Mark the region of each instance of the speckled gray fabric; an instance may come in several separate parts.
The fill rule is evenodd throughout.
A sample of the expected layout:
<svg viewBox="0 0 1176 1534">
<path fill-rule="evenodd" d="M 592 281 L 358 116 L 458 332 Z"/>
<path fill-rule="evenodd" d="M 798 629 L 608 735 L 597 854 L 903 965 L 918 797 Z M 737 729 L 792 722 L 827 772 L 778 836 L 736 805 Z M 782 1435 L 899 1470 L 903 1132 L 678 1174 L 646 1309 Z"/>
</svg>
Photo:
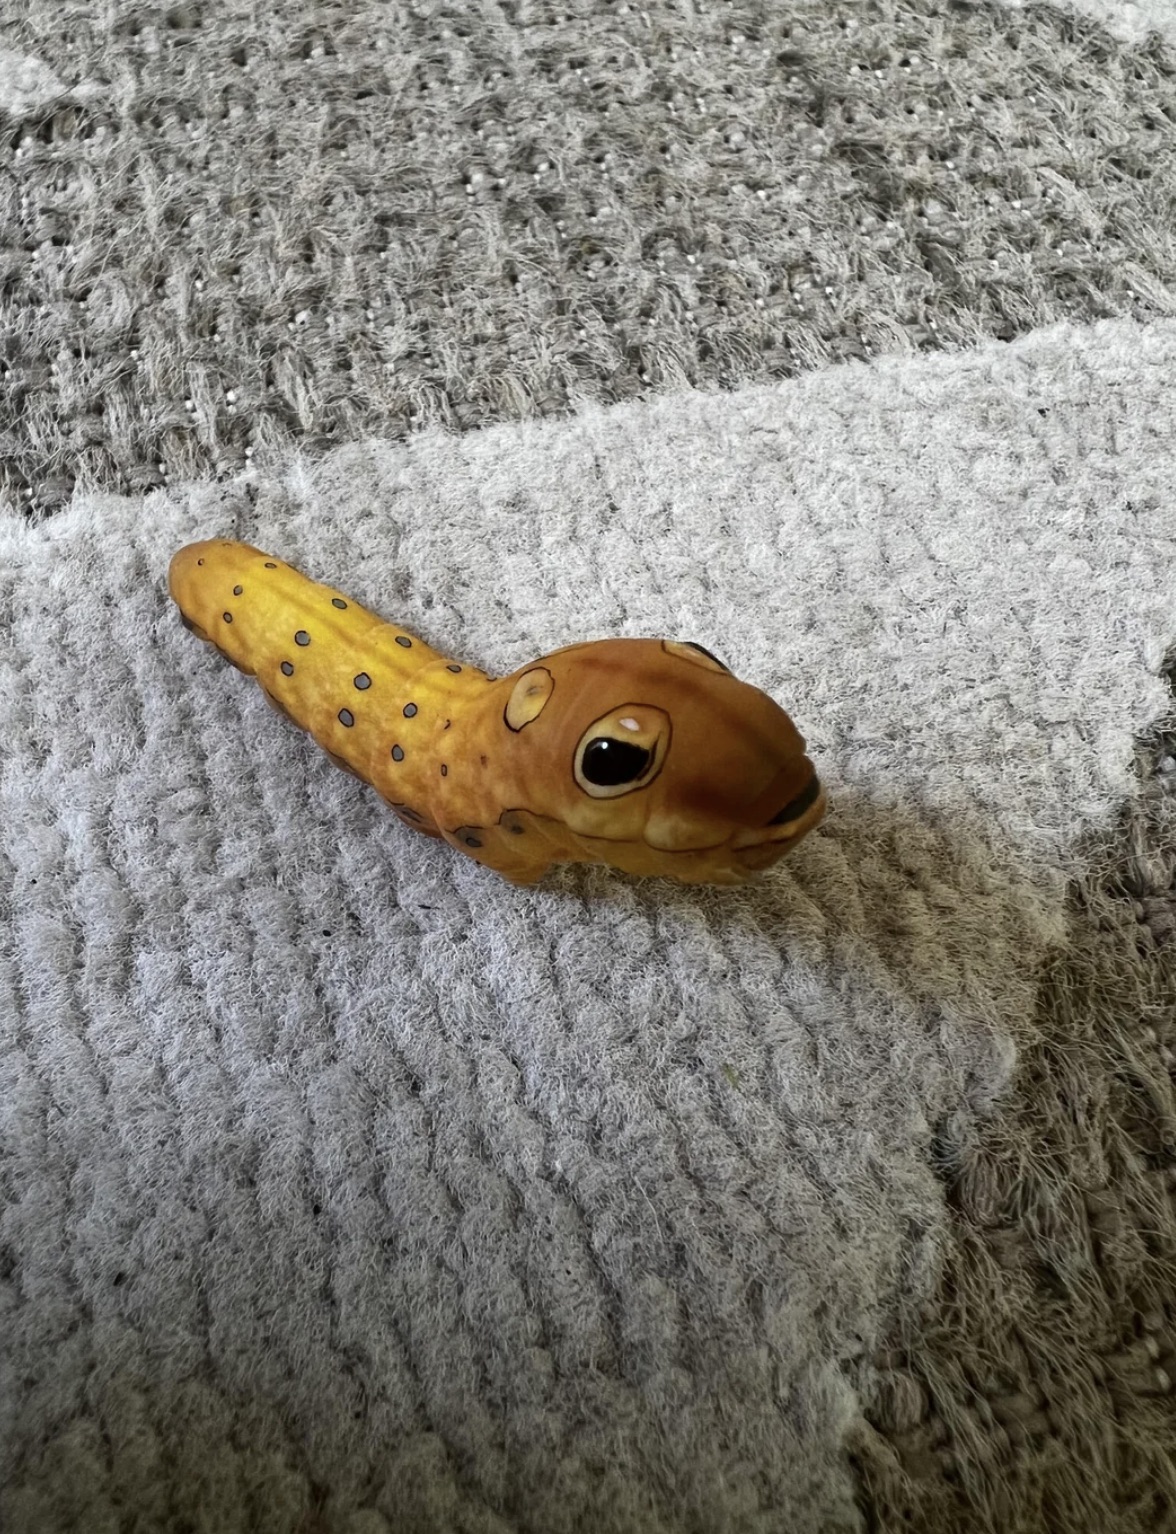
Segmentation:
<svg viewBox="0 0 1176 1534">
<path fill-rule="evenodd" d="M 240 0 L 191 0 L 166 8 L 122 4 L 100 19 L 87 0 L 7 0 L 0 43 L 36 59 L 43 86 L 0 66 L 0 126 L 12 151 L 0 163 L 0 452 L 7 495 L 36 507 L 60 506 L 75 482 L 122 490 L 235 469 L 274 446 L 401 434 L 430 421 L 463 428 L 692 385 L 723 386 L 787 376 L 838 359 L 1010 338 L 1051 320 L 1171 314 L 1176 266 L 1169 237 L 1176 55 L 1155 37 L 1128 48 L 1087 20 L 1036 5 L 1021 11 L 935 0 L 637 5 L 548 0 L 244 5 Z"/>
</svg>

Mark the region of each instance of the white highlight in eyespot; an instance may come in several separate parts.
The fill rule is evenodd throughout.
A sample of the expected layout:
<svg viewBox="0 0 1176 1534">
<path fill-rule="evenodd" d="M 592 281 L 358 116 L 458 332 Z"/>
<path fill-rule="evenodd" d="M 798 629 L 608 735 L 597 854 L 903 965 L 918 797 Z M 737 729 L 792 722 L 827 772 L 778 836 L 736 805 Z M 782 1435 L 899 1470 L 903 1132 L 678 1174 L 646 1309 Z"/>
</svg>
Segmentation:
<svg viewBox="0 0 1176 1534">
<path fill-rule="evenodd" d="M 624 728 L 632 732 L 637 732 L 641 729 L 637 720 L 631 717 L 620 718 L 618 722 Z"/>
</svg>

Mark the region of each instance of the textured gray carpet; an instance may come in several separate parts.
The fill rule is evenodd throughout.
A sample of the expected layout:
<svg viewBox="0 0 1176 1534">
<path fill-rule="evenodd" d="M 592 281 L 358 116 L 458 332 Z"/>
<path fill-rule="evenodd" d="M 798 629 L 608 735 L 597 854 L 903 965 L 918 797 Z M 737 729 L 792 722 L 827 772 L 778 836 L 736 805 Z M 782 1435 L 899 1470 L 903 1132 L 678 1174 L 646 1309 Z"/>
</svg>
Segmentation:
<svg viewBox="0 0 1176 1534">
<path fill-rule="evenodd" d="M 94 7 L 18 0 L 0 18 L 0 474 L 5 497 L 0 1052 L 0 1394 L 4 1526 L 41 1530 L 865 1529 L 1150 1531 L 1176 1521 L 1175 737 L 1153 686 L 1166 632 L 1154 551 L 1176 545 L 1169 396 L 1175 79 L 1171 7 L 1084 0 L 1081 11 L 960 4 L 254 6 Z M 690 629 L 803 711 L 839 805 L 762 906 L 575 876 L 520 901 L 401 833 L 173 628 L 158 588 L 167 539 L 218 528 L 272 539 L 437 640 L 500 666 L 579 633 Z M 548 464 L 527 432 L 394 451 L 373 445 L 290 474 L 283 455 L 439 423 L 462 429 L 663 393 L 658 410 L 596 423 L 592 472 L 566 436 Z M 813 378 L 763 433 L 762 395 L 690 404 L 682 385 L 737 391 L 851 358 L 923 351 L 923 371 Z M 990 506 L 990 586 L 952 582 L 960 507 Z M 999 361 L 955 352 L 1063 318 L 1075 324 Z M 959 597 L 997 591 L 972 673 L 954 645 L 986 612 Z M 1111 315 L 1141 324 L 1128 350 L 1082 328 Z M 190 480 L 177 503 L 116 498 Z M 971 722 L 957 695 L 984 676 L 990 688 Z M 780 605 L 791 591 L 807 616 L 799 636 Z M 846 725 L 846 686 L 874 736 Z M 1021 799 L 1025 777 L 1069 796 Z"/>
<path fill-rule="evenodd" d="M 56 507 L 76 480 L 122 490 L 243 465 L 247 449 L 398 433 L 435 419 L 462 427 L 695 383 L 726 386 L 784 376 L 839 358 L 1011 337 L 1053 319 L 1173 313 L 1171 124 L 1176 120 L 1176 53 L 1155 39 L 1128 50 L 1091 22 L 1037 7 L 1012 13 L 987 5 L 820 3 L 631 6 L 583 0 L 565 3 L 319 4 L 192 0 L 169 8 L 119 5 L 100 21 L 88 1 L 6 0 L 3 44 L 39 58 L 51 80 L 25 76 L 2 175 L 0 416 L 9 495 Z"/>
</svg>

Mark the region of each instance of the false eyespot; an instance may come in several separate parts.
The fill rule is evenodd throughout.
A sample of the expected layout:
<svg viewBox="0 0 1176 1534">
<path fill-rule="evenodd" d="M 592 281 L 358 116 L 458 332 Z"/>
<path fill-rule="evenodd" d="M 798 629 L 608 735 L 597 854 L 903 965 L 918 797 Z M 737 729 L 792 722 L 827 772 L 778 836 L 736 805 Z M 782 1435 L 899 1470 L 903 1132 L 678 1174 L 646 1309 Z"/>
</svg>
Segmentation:
<svg viewBox="0 0 1176 1534">
<path fill-rule="evenodd" d="M 551 674 L 545 667 L 535 667 L 520 676 L 511 693 L 504 710 L 504 720 L 508 727 L 516 733 L 539 717 L 552 694 L 555 684 Z"/>
<path fill-rule="evenodd" d="M 648 785 L 661 770 L 670 741 L 671 729 L 669 715 L 654 706 L 626 704 L 597 720 L 582 734 L 575 752 L 573 770 L 577 786 L 594 799 L 616 798 Z"/>
</svg>

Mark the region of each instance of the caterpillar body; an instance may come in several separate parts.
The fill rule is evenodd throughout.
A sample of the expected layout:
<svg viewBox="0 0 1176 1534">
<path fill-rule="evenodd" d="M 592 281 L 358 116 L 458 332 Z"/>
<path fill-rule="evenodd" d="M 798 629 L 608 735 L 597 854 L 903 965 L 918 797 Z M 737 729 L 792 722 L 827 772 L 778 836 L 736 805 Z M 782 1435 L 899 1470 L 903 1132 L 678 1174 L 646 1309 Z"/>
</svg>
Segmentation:
<svg viewBox="0 0 1176 1534">
<path fill-rule="evenodd" d="M 436 837 L 516 883 L 530 884 L 559 862 L 605 863 L 636 876 L 668 876 L 685 882 L 740 883 L 772 865 L 822 819 L 826 798 L 798 730 L 782 708 L 696 644 L 661 639 L 611 639 L 569 645 L 501 679 L 444 655 L 401 626 L 386 621 L 334 588 L 313 581 L 279 558 L 243 543 L 216 538 L 180 548 L 169 566 L 169 589 L 186 626 L 259 683 L 272 705 L 313 737 L 337 765 L 374 787 L 406 825 Z"/>
</svg>

